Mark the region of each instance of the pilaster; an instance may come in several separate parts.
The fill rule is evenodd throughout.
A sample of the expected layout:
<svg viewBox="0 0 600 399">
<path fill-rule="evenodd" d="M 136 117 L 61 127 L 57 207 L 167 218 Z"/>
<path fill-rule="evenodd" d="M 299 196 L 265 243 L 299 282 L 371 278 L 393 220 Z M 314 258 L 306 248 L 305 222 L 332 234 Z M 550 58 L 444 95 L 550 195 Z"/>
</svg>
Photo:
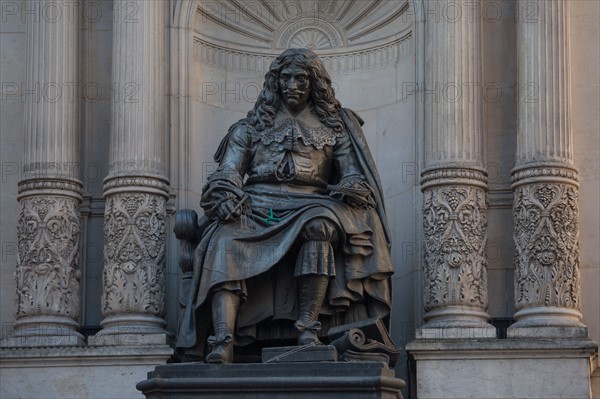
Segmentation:
<svg viewBox="0 0 600 399">
<path fill-rule="evenodd" d="M 567 0 L 547 1 L 527 1 L 527 6 L 537 9 L 537 19 L 519 19 L 517 26 L 518 79 L 533 89 L 534 97 L 523 94 L 518 102 L 518 141 L 515 167 L 512 173 L 514 200 L 513 212 L 515 249 L 515 298 L 517 311 L 513 317 L 518 321 L 507 331 L 510 337 L 573 337 L 587 338 L 587 327 L 581 323 L 580 302 L 578 198 L 578 174 L 573 162 L 572 136 L 570 125 L 570 92 Z"/>
<path fill-rule="evenodd" d="M 17 229 L 18 255 L 16 274 L 15 315 L 14 334 L 0 343 L 3 347 L 75 346 L 84 344 L 82 335 L 78 333 L 80 306 L 80 262 L 79 258 L 81 183 L 78 179 L 78 132 L 79 128 L 77 87 L 78 79 L 78 41 L 79 17 L 77 2 L 70 0 L 54 0 L 54 6 L 61 17 L 43 16 L 37 4 L 38 13 L 27 18 L 27 72 L 24 129 L 24 154 L 23 179 L 19 182 L 18 199 L 20 206 Z"/>
<path fill-rule="evenodd" d="M 425 324 L 417 332 L 417 338 L 427 339 L 444 338 L 482 338 L 495 337 L 495 330 L 487 321 L 489 317 L 486 312 L 488 303 L 486 247 L 487 239 L 487 174 L 484 166 L 482 116 L 482 100 L 477 87 L 481 81 L 481 51 L 480 34 L 481 26 L 479 14 L 454 20 L 430 14 L 425 24 L 426 42 L 425 123 L 425 169 L 422 174 L 424 240 L 425 244 L 424 267 L 424 290 Z M 463 9 L 479 10 L 470 2 L 464 2 Z"/>
<path fill-rule="evenodd" d="M 137 11 L 134 20 L 119 18 L 114 21 L 113 42 L 113 78 L 118 88 L 113 94 L 109 164 L 109 174 L 104 183 L 104 195 L 106 199 L 104 226 L 104 259 L 102 309 L 104 317 L 101 331 L 89 340 L 91 345 L 124 345 L 134 341 L 141 345 L 165 344 L 168 338 L 163 317 L 165 309 L 165 287 L 166 281 L 165 244 L 167 217 L 165 205 L 168 198 L 169 182 L 167 175 L 166 123 L 165 37 L 165 2 L 136 0 L 127 4 Z"/>
</svg>

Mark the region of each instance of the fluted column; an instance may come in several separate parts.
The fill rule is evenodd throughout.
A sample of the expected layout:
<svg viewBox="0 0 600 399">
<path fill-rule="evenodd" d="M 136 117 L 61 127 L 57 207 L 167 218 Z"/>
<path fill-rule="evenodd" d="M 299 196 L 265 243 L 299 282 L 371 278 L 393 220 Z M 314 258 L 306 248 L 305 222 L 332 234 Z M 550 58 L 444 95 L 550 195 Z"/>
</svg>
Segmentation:
<svg viewBox="0 0 600 399">
<path fill-rule="evenodd" d="M 480 23 L 477 2 L 465 1 L 454 4 L 464 10 L 472 9 L 472 14 L 456 20 L 437 18 L 435 13 L 429 14 L 426 23 L 426 79 L 424 93 L 426 110 L 425 133 L 425 149 L 426 165 L 422 174 L 421 187 L 424 196 L 423 219 L 425 245 L 424 266 L 424 291 L 425 323 L 417 332 L 417 338 L 462 338 L 495 337 L 495 329 L 487 323 L 489 317 L 486 312 L 488 303 L 486 247 L 487 237 L 487 174 L 484 167 L 481 86 L 481 64 Z"/>
<path fill-rule="evenodd" d="M 51 5 L 61 14 L 60 18 L 33 16 L 27 19 L 27 78 L 25 91 L 24 144 L 24 174 L 18 189 L 20 208 L 17 228 L 18 256 L 16 275 L 15 315 L 14 334 L 1 342 L 2 347 L 61 346 L 83 345 L 83 337 L 78 333 L 80 306 L 80 275 L 79 256 L 81 183 L 78 179 L 78 133 L 79 129 L 77 88 L 78 76 L 78 4 L 71 0 L 54 0 Z M 30 10 L 40 12 L 41 3 Z"/>
<path fill-rule="evenodd" d="M 520 18 L 517 25 L 518 75 L 520 93 L 518 105 L 518 133 L 516 165 L 512 173 L 514 197 L 513 215 L 514 219 L 515 263 L 515 298 L 517 311 L 513 317 L 518 321 L 509 328 L 508 335 L 514 337 L 587 337 L 587 328 L 581 323 L 580 302 L 578 195 L 577 169 L 573 165 L 572 136 L 570 126 L 570 98 L 567 0 L 528 0 L 518 2 L 519 9 L 536 9 L 535 18 Z"/>
<path fill-rule="evenodd" d="M 127 8 L 137 10 L 133 19 L 122 16 L 115 18 L 113 30 L 113 78 L 114 82 L 109 161 L 110 169 L 104 185 L 106 203 L 104 225 L 104 260 L 102 306 L 103 315 L 102 330 L 89 342 L 94 345 L 109 344 L 164 344 L 167 335 L 164 326 L 166 267 L 165 263 L 166 203 L 168 196 L 166 134 L 165 115 L 166 111 L 165 68 L 165 1 L 127 0 Z M 117 2 L 115 8 L 126 4 Z"/>
</svg>

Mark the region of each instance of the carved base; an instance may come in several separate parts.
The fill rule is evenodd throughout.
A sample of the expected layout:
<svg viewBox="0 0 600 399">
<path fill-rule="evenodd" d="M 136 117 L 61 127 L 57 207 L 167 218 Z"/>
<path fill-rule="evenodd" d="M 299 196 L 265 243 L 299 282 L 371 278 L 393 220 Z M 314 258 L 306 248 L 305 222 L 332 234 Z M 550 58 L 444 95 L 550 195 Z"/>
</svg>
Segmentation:
<svg viewBox="0 0 600 399">
<path fill-rule="evenodd" d="M 434 309 L 429 312 L 424 316 L 425 324 L 416 330 L 416 338 L 421 339 L 456 339 L 479 338 L 496 338 L 496 328 L 487 322 L 489 315 L 481 309 L 461 306 L 449 306 L 444 308 Z"/>
<path fill-rule="evenodd" d="M 103 334 L 99 333 L 88 338 L 88 346 L 92 347 L 101 346 L 167 346 L 167 347 L 171 345 L 172 338 L 169 333 L 161 333 L 151 334 L 137 333 Z"/>
<path fill-rule="evenodd" d="M 493 326 L 487 323 L 481 323 L 481 325 L 468 327 L 464 326 L 431 326 L 426 324 L 416 330 L 415 337 L 417 339 L 433 340 L 440 339 L 451 339 L 455 340 L 470 339 L 495 339 L 497 336 L 497 331 Z"/>
<path fill-rule="evenodd" d="M 52 347 L 78 347 L 86 345 L 84 338 L 81 334 L 77 333 L 72 335 L 43 335 L 45 336 L 37 335 L 16 335 L 0 340 L 0 348 L 29 348 Z"/>
<path fill-rule="evenodd" d="M 517 321 L 507 329 L 507 336 L 513 338 L 588 338 L 588 328 L 581 322 L 582 316 L 580 312 L 574 309 L 563 308 L 559 307 L 533 307 L 521 309 L 517 312 L 514 317 Z"/>
<path fill-rule="evenodd" d="M 59 347 L 84 346 L 85 342 L 84 337 L 75 330 L 79 327 L 77 323 L 68 317 L 52 316 L 32 316 L 20 319 L 14 324 L 15 331 L 12 335 L 0 341 L 0 348 L 7 348 L 46 347 Z"/>
<path fill-rule="evenodd" d="M 164 329 L 166 322 L 161 318 L 152 315 L 134 314 L 125 314 L 123 315 L 115 315 L 106 317 L 101 323 L 103 329 L 94 336 L 88 338 L 88 343 L 90 346 L 119 345 L 126 345 L 130 346 L 141 345 L 168 345 L 172 339 L 171 334 Z"/>
</svg>

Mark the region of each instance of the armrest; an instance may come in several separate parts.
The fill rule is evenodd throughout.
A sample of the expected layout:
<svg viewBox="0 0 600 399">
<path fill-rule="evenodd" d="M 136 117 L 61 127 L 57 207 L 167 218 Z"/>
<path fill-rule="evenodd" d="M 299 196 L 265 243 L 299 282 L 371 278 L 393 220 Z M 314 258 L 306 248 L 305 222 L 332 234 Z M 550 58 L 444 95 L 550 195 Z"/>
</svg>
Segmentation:
<svg viewBox="0 0 600 399">
<path fill-rule="evenodd" d="M 198 215 L 194 210 L 188 209 L 183 209 L 176 212 L 174 230 L 175 236 L 180 242 L 180 248 L 179 265 L 183 273 L 192 272 L 193 268 L 194 254 L 196 248 L 200 240 L 202 233 L 202 229 L 198 222 Z"/>
</svg>

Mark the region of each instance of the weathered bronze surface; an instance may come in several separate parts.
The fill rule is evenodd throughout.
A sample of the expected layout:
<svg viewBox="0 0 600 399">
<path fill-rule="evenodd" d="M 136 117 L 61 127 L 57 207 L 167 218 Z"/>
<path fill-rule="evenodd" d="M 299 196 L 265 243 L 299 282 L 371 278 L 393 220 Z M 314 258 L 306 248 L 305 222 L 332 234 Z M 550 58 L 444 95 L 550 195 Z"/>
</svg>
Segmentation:
<svg viewBox="0 0 600 399">
<path fill-rule="evenodd" d="M 330 78 L 322 63 L 314 53 L 306 49 L 288 49 L 274 60 L 265 78 L 265 84 L 252 111 L 230 128 L 215 154 L 219 166 L 203 189 L 201 204 L 205 215 L 197 224 L 189 210 L 179 214 L 176 231 L 189 253 L 182 256 L 181 266 L 184 272 L 182 303 L 183 310 L 176 344 L 187 358 L 199 360 L 204 357 L 207 341 L 211 350 L 205 358 L 209 363 L 225 363 L 233 361 L 233 345 L 244 345 L 256 339 L 285 339 L 293 332 L 298 345 L 320 344 L 321 329 L 375 317 L 388 318 L 391 304 L 390 277 L 393 271 L 390 255 L 390 239 L 384 211 L 382 189 L 376 169 L 361 129 L 362 121 L 353 111 L 342 108 L 333 91 Z M 192 261 L 190 248 L 195 248 Z"/>
</svg>

